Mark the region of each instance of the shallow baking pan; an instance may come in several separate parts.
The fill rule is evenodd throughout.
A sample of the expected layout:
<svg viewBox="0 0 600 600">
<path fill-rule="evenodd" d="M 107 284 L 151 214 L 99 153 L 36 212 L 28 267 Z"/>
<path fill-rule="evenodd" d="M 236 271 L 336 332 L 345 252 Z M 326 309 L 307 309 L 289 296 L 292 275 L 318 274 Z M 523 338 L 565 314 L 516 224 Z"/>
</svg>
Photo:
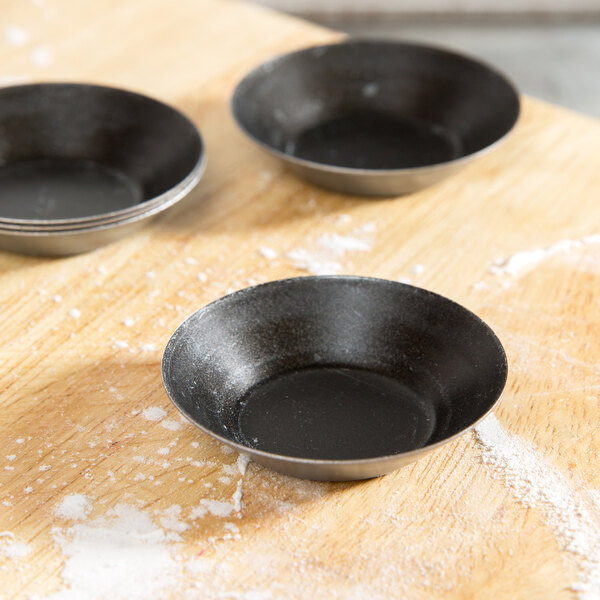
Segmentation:
<svg viewBox="0 0 600 600">
<path fill-rule="evenodd" d="M 286 163 L 291 169 L 312 182 L 342 192 L 359 195 L 394 196 L 413 192 L 440 181 L 495 146 L 511 131 L 519 116 L 519 97 L 514 87 L 501 73 L 477 60 L 440 48 L 402 42 L 353 40 L 337 44 L 309 48 L 274 58 L 254 69 L 237 86 L 232 99 L 232 112 L 239 126 L 257 144 Z"/>
<path fill-rule="evenodd" d="M 184 416 L 206 432 L 262 464 L 290 475 L 321 480 L 348 480 L 374 477 L 390 472 L 425 455 L 468 430 L 493 408 L 503 389 L 507 375 L 506 356 L 497 337 L 485 323 L 462 306 L 426 290 L 387 280 L 345 276 L 323 276 L 281 280 L 238 291 L 200 309 L 179 326 L 165 348 L 162 364 L 163 381 L 169 397 Z"/>
<path fill-rule="evenodd" d="M 89 84 L 50 83 L 0 88 L 0 246 L 8 250 L 23 251 L 24 236 L 32 238 L 26 245 L 32 253 L 64 254 L 65 246 L 54 241 L 70 232 L 82 238 L 89 231 L 96 241 L 80 247 L 96 247 L 100 240 L 97 230 L 116 229 L 103 239 L 114 239 L 130 231 L 132 218 L 138 223 L 173 205 L 190 191 L 201 177 L 205 164 L 205 154 L 202 139 L 195 125 L 179 111 L 161 102 L 133 92 Z"/>
</svg>

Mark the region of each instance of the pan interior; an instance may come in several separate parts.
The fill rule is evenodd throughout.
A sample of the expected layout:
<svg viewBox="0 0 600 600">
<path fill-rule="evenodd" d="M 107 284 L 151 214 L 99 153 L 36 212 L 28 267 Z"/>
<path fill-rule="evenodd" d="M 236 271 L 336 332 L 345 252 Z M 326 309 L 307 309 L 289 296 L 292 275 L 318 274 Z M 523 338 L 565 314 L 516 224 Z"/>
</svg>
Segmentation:
<svg viewBox="0 0 600 600">
<path fill-rule="evenodd" d="M 5 218 L 36 220 L 79 218 L 91 216 L 104 212 L 111 212 L 139 204 L 143 199 L 142 189 L 137 183 L 116 169 L 88 160 L 51 158 L 14 162 L 0 168 L 0 215 Z"/>
<path fill-rule="evenodd" d="M 319 163 L 349 168 L 368 169 L 386 169 L 411 168 L 450 161 L 461 156 L 462 148 L 460 140 L 442 127 L 407 117 L 403 118 L 367 111 L 330 119 L 300 131 L 296 139 L 286 145 L 286 152 L 300 158 Z"/>
<path fill-rule="evenodd" d="M 258 384 L 240 401 L 239 435 L 246 445 L 263 451 L 306 458 L 332 460 L 356 459 L 388 455 L 409 451 L 424 446 L 430 438 L 435 426 L 435 407 L 427 399 L 420 396 L 400 381 L 387 376 L 362 369 L 339 367 L 321 366 L 296 370 L 279 375 Z"/>
</svg>

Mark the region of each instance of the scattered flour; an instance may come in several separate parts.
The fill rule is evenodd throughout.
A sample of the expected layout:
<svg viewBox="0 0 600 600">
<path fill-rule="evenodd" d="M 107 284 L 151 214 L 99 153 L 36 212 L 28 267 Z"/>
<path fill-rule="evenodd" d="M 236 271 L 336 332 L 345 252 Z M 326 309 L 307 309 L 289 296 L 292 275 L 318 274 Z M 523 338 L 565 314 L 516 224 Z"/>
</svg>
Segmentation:
<svg viewBox="0 0 600 600">
<path fill-rule="evenodd" d="M 170 453 L 170 448 L 168 447 L 164 447 L 157 450 L 157 454 L 162 455 L 166 455 Z"/>
<path fill-rule="evenodd" d="M 62 297 L 59 295 L 57 294 L 53 296 L 52 299 L 55 303 L 60 303 L 62 301 Z"/>
<path fill-rule="evenodd" d="M 200 502 L 200 506 L 194 508 L 190 514 L 190 518 L 193 519 L 204 517 L 208 512 L 214 516 L 225 517 L 229 516 L 234 511 L 235 507 L 234 505 L 228 502 L 218 501 L 219 500 L 202 499 Z"/>
<path fill-rule="evenodd" d="M 6 557 L 12 560 L 17 560 L 25 557 L 31 552 L 31 548 L 27 544 L 16 541 L 13 533 L 9 531 L 2 531 L 0 534 L 0 548 Z"/>
<path fill-rule="evenodd" d="M 154 343 L 143 343 L 141 344 L 140 345 L 140 350 L 143 352 L 153 352 L 157 349 Z"/>
<path fill-rule="evenodd" d="M 233 512 L 237 512 L 241 517 L 243 490 L 243 479 L 239 479 L 235 491 L 232 496 L 232 502 L 227 502 L 209 499 L 201 499 L 199 506 L 193 509 L 190 515 L 191 520 L 203 517 L 208 513 L 220 517 L 227 517 Z"/>
<path fill-rule="evenodd" d="M 50 66 L 54 60 L 52 49 L 47 46 L 40 45 L 34 48 L 30 53 L 29 57 L 32 64 L 37 67 L 41 68 Z"/>
<path fill-rule="evenodd" d="M 201 282 L 206 282 L 208 278 L 207 274 L 203 272 L 201 272 L 197 274 L 197 279 Z"/>
<path fill-rule="evenodd" d="M 69 318 L 70 317 L 74 319 L 78 319 L 81 315 L 81 311 L 80 310 L 76 308 L 73 308 L 68 311 Z"/>
<path fill-rule="evenodd" d="M 293 266 L 298 269 L 303 270 L 315 275 L 322 275 L 335 274 L 341 272 L 342 266 L 339 262 L 331 260 L 325 257 L 320 253 L 312 253 L 305 249 L 301 248 L 289 251 L 285 256 L 292 260 Z"/>
<path fill-rule="evenodd" d="M 322 247 L 330 251 L 335 254 L 341 255 L 349 251 L 354 252 L 360 251 L 361 252 L 370 251 L 372 248 L 372 240 L 362 239 L 349 235 L 343 236 L 335 233 L 333 234 L 323 234 L 317 239 L 317 243 Z"/>
<path fill-rule="evenodd" d="M 237 486 L 232 498 L 234 503 L 234 509 L 237 513 L 241 513 L 242 509 L 243 485 L 243 480 L 241 479 L 237 482 Z"/>
<path fill-rule="evenodd" d="M 596 499 L 586 491 L 578 492 L 557 467 L 549 463 L 528 443 L 504 430 L 495 416 L 491 415 L 475 428 L 476 438 L 482 450 L 482 462 L 503 478 L 515 498 L 527 507 L 539 510 L 556 537 L 563 551 L 569 553 L 579 573 L 579 580 L 572 587 L 580 600 L 597 600 L 600 596 L 600 521 Z"/>
<path fill-rule="evenodd" d="M 425 269 L 425 267 L 421 264 L 416 264 L 411 267 L 410 272 L 411 274 L 416 276 L 420 276 L 424 273 Z"/>
<path fill-rule="evenodd" d="M 162 427 L 171 431 L 176 431 L 180 429 L 181 429 L 182 425 L 180 422 L 172 420 L 173 419 L 164 419 L 160 424 Z"/>
<path fill-rule="evenodd" d="M 104 516 L 87 523 L 77 524 L 65 531 L 56 531 L 54 537 L 66 556 L 65 565 L 61 574 L 65 587 L 57 593 L 47 596 L 45 600 L 159 600 L 167 596 L 167 592 L 176 590 L 181 576 L 181 567 L 173 557 L 167 541 L 179 539 L 177 533 L 167 533 L 156 526 L 146 514 L 129 505 L 119 504 Z"/>
<path fill-rule="evenodd" d="M 365 235 L 375 231 L 375 224 L 367 223 L 355 229 L 351 234 L 343 235 L 335 233 L 325 233 L 318 237 L 316 241 L 317 248 L 310 250 L 303 248 L 292 249 L 284 255 L 291 260 L 294 267 L 316 275 L 338 274 L 344 267 L 339 261 L 340 258 L 350 252 L 367 252 L 373 249 L 373 239 Z"/>
<path fill-rule="evenodd" d="M 129 317 L 128 317 L 123 320 L 123 325 L 126 327 L 131 327 L 133 326 L 135 322 L 133 318 Z"/>
<path fill-rule="evenodd" d="M 149 407 L 145 408 L 142 412 L 142 416 L 147 420 L 152 421 L 159 421 L 166 417 L 167 413 L 163 408 L 156 406 L 152 406 L 154 407 Z"/>
<path fill-rule="evenodd" d="M 489 269 L 491 273 L 501 276 L 505 275 L 517 277 L 534 268 L 540 263 L 550 257 L 557 254 L 570 251 L 574 249 L 580 249 L 587 245 L 600 244 L 600 234 L 594 234 L 582 238 L 578 240 L 561 240 L 549 246 L 515 253 L 507 258 L 496 261 Z"/>
<path fill-rule="evenodd" d="M 123 340 L 117 340 L 112 344 L 113 349 L 124 349 L 128 348 L 128 342 Z"/>
<path fill-rule="evenodd" d="M 275 249 L 265 246 L 259 246 L 257 250 L 259 254 L 268 260 L 273 260 L 277 258 L 278 257 L 278 253 Z"/>
<path fill-rule="evenodd" d="M 244 476 L 246 472 L 249 461 L 250 463 L 250 458 L 248 455 L 244 454 L 240 454 L 238 457 L 237 461 L 237 465 L 241 475 Z"/>
<path fill-rule="evenodd" d="M 93 507 L 90 501 L 85 495 L 79 494 L 71 494 L 64 497 L 60 504 L 54 509 L 54 514 L 62 518 L 77 520 L 85 519 Z"/>
<path fill-rule="evenodd" d="M 28 32 L 20 26 L 13 24 L 9 24 L 4 27 L 4 39 L 7 44 L 14 46 L 24 46 L 29 42 L 30 36 Z"/>
<path fill-rule="evenodd" d="M 163 511 L 163 516 L 159 519 L 160 524 L 164 529 L 181 533 L 189 529 L 189 525 L 185 522 L 180 520 L 182 510 L 180 505 L 174 505 Z"/>
</svg>

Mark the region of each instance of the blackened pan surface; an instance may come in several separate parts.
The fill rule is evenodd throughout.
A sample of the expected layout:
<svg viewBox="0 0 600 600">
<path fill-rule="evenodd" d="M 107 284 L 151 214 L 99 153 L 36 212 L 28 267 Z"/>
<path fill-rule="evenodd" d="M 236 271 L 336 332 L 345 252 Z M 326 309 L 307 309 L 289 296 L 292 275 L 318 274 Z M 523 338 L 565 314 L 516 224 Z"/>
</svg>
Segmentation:
<svg viewBox="0 0 600 600">
<path fill-rule="evenodd" d="M 422 289 L 390 281 L 360 277 L 330 276 L 281 280 L 243 290 L 220 299 L 195 313 L 178 328 L 167 345 L 163 359 L 163 379 L 169 396 L 180 411 L 199 427 L 262 463 L 289 474 L 318 479 L 358 479 L 382 474 L 416 459 L 471 427 L 491 409 L 498 399 L 506 381 L 507 365 L 503 347 L 488 326 L 472 313 L 452 301 Z"/>
<path fill-rule="evenodd" d="M 412 192 L 441 180 L 470 160 L 493 147 L 514 127 L 519 114 L 519 97 L 513 85 L 494 69 L 474 59 L 443 49 L 409 43 L 382 41 L 349 41 L 342 43 L 305 49 L 270 60 L 249 73 L 238 85 L 232 99 L 232 111 L 242 130 L 265 149 L 282 159 L 296 172 L 318 184 L 348 193 L 368 195 L 397 195 Z"/>
</svg>

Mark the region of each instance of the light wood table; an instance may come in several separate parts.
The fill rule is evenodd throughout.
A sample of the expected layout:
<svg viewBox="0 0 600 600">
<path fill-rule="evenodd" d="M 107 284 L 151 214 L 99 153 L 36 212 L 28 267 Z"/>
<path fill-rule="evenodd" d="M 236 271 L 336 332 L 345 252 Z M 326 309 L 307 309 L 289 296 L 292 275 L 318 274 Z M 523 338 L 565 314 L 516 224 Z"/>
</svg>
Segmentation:
<svg viewBox="0 0 600 600">
<path fill-rule="evenodd" d="M 2 25 L 15 25 L 0 46 L 0 81 L 60 80 L 102 83 L 140 91 L 176 105 L 199 124 L 210 156 L 206 175 L 185 203 L 133 237 L 86 255 L 55 260 L 0 253 L 0 532 L 0 598 L 63 598 L 376 599 L 585 599 L 600 598 L 600 485 L 598 420 L 600 415 L 600 239 L 600 124 L 527 97 L 517 129 L 505 145 L 440 185 L 405 198 L 372 200 L 336 195 L 302 182 L 248 142 L 234 125 L 227 106 L 232 89 L 246 71 L 273 54 L 339 38 L 339 34 L 247 4 L 206 0 L 107 0 L 83 3 L 64 0 L 2 1 Z M 367 237 L 373 250 L 334 256 L 342 272 L 410 281 L 459 301 L 488 321 L 503 341 L 511 363 L 509 381 L 494 420 L 416 464 L 377 480 L 348 484 L 315 483 L 283 477 L 251 463 L 243 476 L 236 458 L 179 417 L 162 388 L 160 357 L 169 335 L 187 315 L 227 292 L 257 282 L 307 273 L 288 253 L 301 248 L 314 253 L 324 232 Z"/>
</svg>

